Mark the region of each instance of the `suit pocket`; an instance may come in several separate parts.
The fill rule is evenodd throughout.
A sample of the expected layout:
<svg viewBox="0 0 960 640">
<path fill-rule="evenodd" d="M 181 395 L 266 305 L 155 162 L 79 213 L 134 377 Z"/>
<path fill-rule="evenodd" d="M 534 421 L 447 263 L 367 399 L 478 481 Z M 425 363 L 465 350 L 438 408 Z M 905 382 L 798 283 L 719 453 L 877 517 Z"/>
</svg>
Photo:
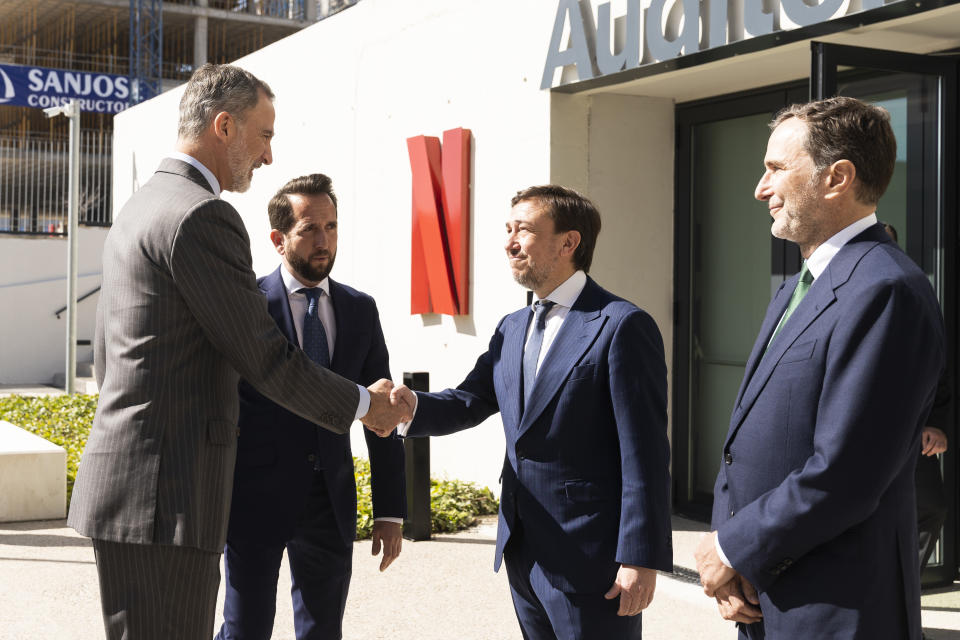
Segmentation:
<svg viewBox="0 0 960 640">
<path fill-rule="evenodd" d="M 207 431 L 208 443 L 216 445 L 226 445 L 230 443 L 232 439 L 236 439 L 236 430 L 234 426 L 230 421 L 218 419 L 212 419 L 207 422 Z"/>
<path fill-rule="evenodd" d="M 810 341 L 794 345 L 786 351 L 778 363 L 783 364 L 808 360 L 813 356 L 817 340 Z"/>
<path fill-rule="evenodd" d="M 596 372 L 597 367 L 596 363 L 590 363 L 586 364 L 582 364 L 573 368 L 567 381 L 572 381 L 582 379 L 593 378 Z"/>
<path fill-rule="evenodd" d="M 584 480 L 573 480 L 565 482 L 564 490 L 569 501 L 578 503 L 593 502 L 607 500 L 609 497 L 599 484 Z"/>
</svg>

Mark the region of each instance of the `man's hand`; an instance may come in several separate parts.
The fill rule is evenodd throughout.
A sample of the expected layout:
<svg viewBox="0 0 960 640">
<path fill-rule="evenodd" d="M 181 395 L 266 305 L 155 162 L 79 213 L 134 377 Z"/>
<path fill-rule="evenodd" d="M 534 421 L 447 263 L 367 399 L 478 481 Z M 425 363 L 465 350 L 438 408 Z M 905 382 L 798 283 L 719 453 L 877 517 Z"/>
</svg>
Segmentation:
<svg viewBox="0 0 960 640">
<path fill-rule="evenodd" d="M 412 418 L 412 414 L 404 404 L 400 403 L 396 405 L 392 404 L 390 398 L 390 392 L 394 385 L 390 380 L 382 379 L 367 388 L 370 393 L 370 406 L 368 412 L 359 420 L 380 437 L 387 437 L 392 433 L 397 424 L 408 421 Z"/>
<path fill-rule="evenodd" d="M 401 406 L 405 405 L 409 410 L 412 415 L 416 408 L 417 404 L 417 399 L 415 393 L 402 383 L 401 385 L 394 386 L 390 393 L 390 399 L 392 404 Z"/>
<path fill-rule="evenodd" d="M 922 454 L 926 456 L 933 456 L 945 452 L 948 447 L 948 442 L 946 434 L 938 428 L 930 426 L 924 426 L 922 430 Z"/>
<path fill-rule="evenodd" d="M 719 612 L 724 619 L 748 624 L 762 621 L 762 613 L 759 607 L 759 600 L 756 590 L 739 572 L 732 580 L 716 589 L 715 595 L 718 605 Z"/>
<path fill-rule="evenodd" d="M 652 602 L 656 585 L 656 570 L 642 567 L 623 564 L 618 571 L 614 584 L 604 597 L 610 601 L 620 595 L 620 601 L 617 616 L 633 616 L 638 614 Z"/>
<path fill-rule="evenodd" d="M 390 565 L 400 554 L 402 545 L 402 524 L 398 523 L 380 520 L 374 522 L 372 533 L 372 555 L 375 556 L 380 553 L 382 542 L 383 556 L 379 568 L 381 572 L 386 570 Z"/>
<path fill-rule="evenodd" d="M 710 597 L 714 597 L 717 589 L 731 580 L 736 574 L 735 570 L 723 564 L 716 550 L 717 531 L 713 531 L 708 534 L 702 535 L 694 553 L 697 568 L 705 594 Z"/>
</svg>

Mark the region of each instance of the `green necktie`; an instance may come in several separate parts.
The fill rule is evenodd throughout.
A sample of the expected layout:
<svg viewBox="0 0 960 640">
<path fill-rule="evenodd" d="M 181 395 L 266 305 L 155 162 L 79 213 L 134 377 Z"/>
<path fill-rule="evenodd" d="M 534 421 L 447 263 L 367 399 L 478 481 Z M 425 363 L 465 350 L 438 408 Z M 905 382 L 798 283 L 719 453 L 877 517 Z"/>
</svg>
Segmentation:
<svg viewBox="0 0 960 640">
<path fill-rule="evenodd" d="M 775 339 L 808 292 L 814 280 L 812 273 L 808 269 L 805 261 L 800 273 L 800 277 L 793 292 L 792 296 L 780 322 L 771 339 L 769 345 Z"/>
</svg>

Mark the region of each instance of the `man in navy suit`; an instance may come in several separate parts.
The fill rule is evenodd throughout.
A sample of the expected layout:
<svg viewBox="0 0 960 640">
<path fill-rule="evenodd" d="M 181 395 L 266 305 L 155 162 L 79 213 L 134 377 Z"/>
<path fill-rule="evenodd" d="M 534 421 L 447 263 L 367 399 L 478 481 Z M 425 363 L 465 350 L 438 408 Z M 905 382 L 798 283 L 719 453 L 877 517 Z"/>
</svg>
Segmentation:
<svg viewBox="0 0 960 640">
<path fill-rule="evenodd" d="M 739 622 L 740 638 L 776 640 L 802 638 L 919 640 L 921 632 L 914 474 L 923 426 L 931 407 L 944 356 L 944 331 L 938 302 L 925 274 L 890 240 L 874 212 L 895 168 L 896 144 L 886 111 L 851 98 L 839 97 L 786 108 L 774 120 L 756 196 L 769 204 L 773 235 L 797 243 L 805 260 L 801 273 L 785 282 L 772 301 L 751 354 L 733 412 L 715 487 L 712 532 L 702 539 L 696 554 L 705 593 L 717 598 L 722 616 Z"/>
<path fill-rule="evenodd" d="M 500 411 L 507 445 L 503 468 L 500 512 L 494 568 L 505 558 L 514 606 L 525 639 L 586 638 L 640 638 L 641 612 L 653 599 L 657 570 L 672 571 L 666 403 L 666 372 L 661 334 L 651 317 L 634 305 L 607 292 L 587 276 L 600 227 L 600 215 L 590 201 L 573 191 L 553 185 L 528 188 L 515 196 L 506 226 L 506 252 L 515 280 L 535 293 L 535 303 L 503 318 L 473 370 L 455 390 L 414 394 L 402 385 L 395 388 L 394 397 L 417 408 L 413 421 L 400 427 L 406 436 L 444 435 L 475 426 Z"/>
<path fill-rule="evenodd" d="M 222 640 L 269 639 L 273 630 L 278 575 L 284 548 L 290 564 L 295 627 L 297 640 L 341 639 L 341 625 L 352 569 L 352 549 L 356 531 L 357 501 L 349 434 L 338 435 L 322 429 L 275 404 L 241 380 L 238 452 L 230 519 L 224 555 L 226 591 L 224 623 L 217 637 Z M 328 176 L 315 174 L 293 179 L 279 190 L 267 206 L 271 225 L 270 238 L 282 260 L 281 267 L 258 281 L 271 315 L 294 348 L 301 346 L 313 360 L 356 383 L 390 377 L 388 355 L 375 302 L 370 296 L 328 278 L 337 252 L 337 199 Z M 383 546 L 382 571 L 400 554 L 402 520 L 405 515 L 403 442 L 396 436 L 381 439 L 365 429 L 371 467 L 374 518 L 373 554 Z"/>
</svg>

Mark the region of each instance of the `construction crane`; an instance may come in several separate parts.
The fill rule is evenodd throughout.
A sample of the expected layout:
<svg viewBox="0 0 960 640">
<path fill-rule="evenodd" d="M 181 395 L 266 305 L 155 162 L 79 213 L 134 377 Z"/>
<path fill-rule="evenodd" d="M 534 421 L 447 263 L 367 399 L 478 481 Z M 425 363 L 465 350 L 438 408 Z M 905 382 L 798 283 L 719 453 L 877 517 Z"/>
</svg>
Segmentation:
<svg viewBox="0 0 960 640">
<path fill-rule="evenodd" d="M 162 48 L 163 36 L 162 13 L 162 0 L 130 0 L 130 55 L 131 103 L 136 104 L 160 94 L 162 90 Z"/>
</svg>

